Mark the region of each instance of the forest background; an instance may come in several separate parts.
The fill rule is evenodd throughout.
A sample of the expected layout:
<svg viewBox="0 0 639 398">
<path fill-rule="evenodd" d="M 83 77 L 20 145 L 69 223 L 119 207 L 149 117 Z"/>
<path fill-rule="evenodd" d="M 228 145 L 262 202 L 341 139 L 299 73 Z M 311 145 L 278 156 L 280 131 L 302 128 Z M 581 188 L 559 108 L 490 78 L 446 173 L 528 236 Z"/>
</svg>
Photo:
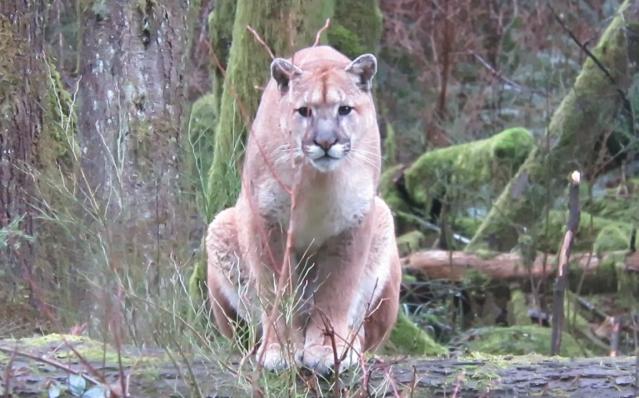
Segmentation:
<svg viewBox="0 0 639 398">
<path fill-rule="evenodd" d="M 201 296 L 203 276 L 202 237 L 207 223 L 220 210 L 234 203 L 239 187 L 238 174 L 246 132 L 268 77 L 269 49 L 282 58 L 313 43 L 328 18 L 331 23 L 319 38 L 352 58 L 368 51 L 377 54 L 379 65 L 374 91 L 383 141 L 384 174 L 379 192 L 393 208 L 406 275 L 403 283 L 401 329 L 396 330 L 386 352 L 431 355 L 450 353 L 549 354 L 554 270 L 566 228 L 570 171 L 581 171 L 579 203 L 581 220 L 572 249 L 562 351 L 567 357 L 634 353 L 635 347 L 639 260 L 635 251 L 639 206 L 637 111 L 639 107 L 639 5 L 637 1 L 579 0 L 560 2 L 504 0 L 364 0 L 342 1 L 296 0 L 232 1 L 90 0 L 3 1 L 0 7 L 0 294 L 0 339 L 71 331 L 118 345 L 170 347 L 191 352 L 212 330 L 203 320 L 207 307 Z"/>
</svg>

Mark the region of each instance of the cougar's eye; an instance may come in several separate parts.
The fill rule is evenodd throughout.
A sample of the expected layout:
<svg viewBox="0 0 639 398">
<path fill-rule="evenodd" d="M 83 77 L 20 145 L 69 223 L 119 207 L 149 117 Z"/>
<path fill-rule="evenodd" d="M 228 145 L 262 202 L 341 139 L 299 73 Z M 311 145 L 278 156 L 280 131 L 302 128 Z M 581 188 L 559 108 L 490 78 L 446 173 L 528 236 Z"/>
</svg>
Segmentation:
<svg viewBox="0 0 639 398">
<path fill-rule="evenodd" d="M 297 109 L 297 111 L 301 116 L 306 117 L 310 117 L 312 113 L 311 109 L 307 107 L 301 107 Z"/>
<path fill-rule="evenodd" d="M 338 109 L 338 114 L 342 116 L 348 115 L 351 112 L 352 108 L 353 107 L 347 106 L 340 106 Z"/>
</svg>

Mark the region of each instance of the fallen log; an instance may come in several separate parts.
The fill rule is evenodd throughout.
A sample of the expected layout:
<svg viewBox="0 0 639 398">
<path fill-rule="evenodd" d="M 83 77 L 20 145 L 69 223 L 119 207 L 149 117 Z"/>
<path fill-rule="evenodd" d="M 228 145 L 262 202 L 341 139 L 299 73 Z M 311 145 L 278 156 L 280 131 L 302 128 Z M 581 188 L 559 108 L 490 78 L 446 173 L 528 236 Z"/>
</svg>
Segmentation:
<svg viewBox="0 0 639 398">
<path fill-rule="evenodd" d="M 41 397 L 56 388 L 71 391 L 76 397 L 94 388 L 93 397 L 106 395 L 94 392 L 104 383 L 104 391 L 110 390 L 121 397 L 119 378 L 123 375 L 126 380 L 124 387 L 130 397 L 209 396 L 243 396 L 260 395 L 260 389 L 265 386 L 273 396 L 286 395 L 291 391 L 307 391 L 309 395 L 331 394 L 331 383 L 321 380 L 312 382 L 282 374 L 260 374 L 247 364 L 241 366 L 237 355 L 218 354 L 222 356 L 197 357 L 181 352 L 170 355 L 171 350 L 149 349 L 138 351 L 129 347 L 122 349 L 121 367 L 113 350 L 102 351 L 103 343 L 80 337 L 52 335 L 36 340 L 0 340 L 0 377 L 2 381 L 2 393 L 8 397 Z M 347 373 L 341 381 L 343 396 L 445 396 L 464 397 L 563 396 L 634 397 L 634 363 L 633 357 L 567 358 L 526 355 L 471 358 L 374 358 L 366 362 L 366 372 L 357 374 Z M 94 375 L 83 380 L 88 373 Z"/>
<path fill-rule="evenodd" d="M 521 255 L 515 252 L 501 253 L 493 257 L 486 258 L 476 254 L 460 251 L 427 250 L 416 252 L 404 258 L 403 263 L 404 268 L 416 271 L 432 279 L 443 279 L 460 282 L 469 271 L 479 271 L 492 279 L 503 280 L 520 280 L 530 278 L 548 277 L 553 275 L 557 262 L 557 256 L 539 253 L 530 267 L 525 266 Z M 639 252 L 629 254 L 614 252 L 600 258 L 593 254 L 587 253 L 574 253 L 571 262 L 572 272 L 580 271 L 584 273 L 585 278 L 596 279 L 613 276 L 620 272 L 639 272 Z M 608 280 L 607 284 L 613 283 Z"/>
</svg>

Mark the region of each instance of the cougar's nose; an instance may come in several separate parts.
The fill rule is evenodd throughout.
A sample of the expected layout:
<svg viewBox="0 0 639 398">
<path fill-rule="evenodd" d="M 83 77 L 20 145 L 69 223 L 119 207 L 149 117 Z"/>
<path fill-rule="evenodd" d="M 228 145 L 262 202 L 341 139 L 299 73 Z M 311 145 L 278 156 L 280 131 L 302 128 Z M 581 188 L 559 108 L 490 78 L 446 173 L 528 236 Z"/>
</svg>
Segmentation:
<svg viewBox="0 0 639 398">
<path fill-rule="evenodd" d="M 329 120 L 319 119 L 315 126 L 313 139 L 313 143 L 318 146 L 327 151 L 337 142 L 338 138 L 333 123 Z"/>
<path fill-rule="evenodd" d="M 337 137 L 335 134 L 329 135 L 321 135 L 317 134 L 313 141 L 316 145 L 320 146 L 323 150 L 328 151 L 337 141 Z"/>
</svg>

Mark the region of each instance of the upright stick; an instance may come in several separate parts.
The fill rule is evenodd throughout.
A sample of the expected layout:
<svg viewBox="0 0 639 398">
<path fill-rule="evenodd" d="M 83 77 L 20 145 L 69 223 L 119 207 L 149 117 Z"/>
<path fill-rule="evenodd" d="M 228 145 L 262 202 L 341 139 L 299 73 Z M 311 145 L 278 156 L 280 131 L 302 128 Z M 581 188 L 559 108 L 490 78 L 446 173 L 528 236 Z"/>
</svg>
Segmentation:
<svg viewBox="0 0 639 398">
<path fill-rule="evenodd" d="M 553 293 L 552 335 L 551 340 L 551 355 L 558 355 L 560 351 L 561 339 L 561 333 L 563 328 L 564 318 L 564 302 L 567 279 L 568 266 L 574 237 L 577 231 L 580 219 L 579 196 L 580 173 L 577 171 L 573 171 L 571 177 L 569 195 L 569 217 L 566 225 L 567 229 L 563 239 L 559 255 L 558 270 L 554 286 Z"/>
</svg>

